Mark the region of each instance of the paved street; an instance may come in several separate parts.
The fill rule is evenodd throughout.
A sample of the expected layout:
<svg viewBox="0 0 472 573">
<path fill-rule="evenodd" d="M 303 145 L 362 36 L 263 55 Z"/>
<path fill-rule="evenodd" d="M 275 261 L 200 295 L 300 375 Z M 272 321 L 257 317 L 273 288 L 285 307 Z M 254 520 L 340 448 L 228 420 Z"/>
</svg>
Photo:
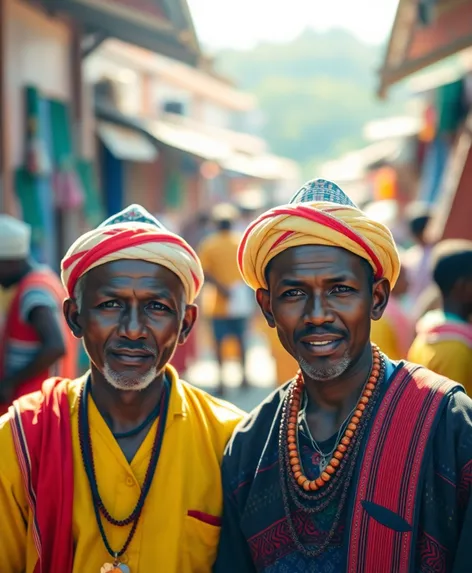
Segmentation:
<svg viewBox="0 0 472 573">
<path fill-rule="evenodd" d="M 262 345 L 255 345 L 249 351 L 248 364 L 250 388 L 242 391 L 239 386 L 241 379 L 241 371 L 239 365 L 235 362 L 229 362 L 224 365 L 223 375 L 227 389 L 227 393 L 224 398 L 246 411 L 250 411 L 270 393 L 274 387 L 274 367 L 270 355 Z M 208 359 L 197 363 L 189 372 L 187 377 L 188 381 L 202 388 L 211 393 L 217 387 L 217 365 L 214 360 Z"/>
</svg>

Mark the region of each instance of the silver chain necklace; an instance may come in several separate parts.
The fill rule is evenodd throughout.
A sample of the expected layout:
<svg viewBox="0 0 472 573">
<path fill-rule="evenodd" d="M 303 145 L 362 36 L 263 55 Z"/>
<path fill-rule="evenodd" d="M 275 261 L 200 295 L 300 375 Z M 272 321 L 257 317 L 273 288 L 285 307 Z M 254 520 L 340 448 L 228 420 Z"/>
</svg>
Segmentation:
<svg viewBox="0 0 472 573">
<path fill-rule="evenodd" d="M 306 417 L 306 409 L 308 402 L 307 394 L 305 389 L 304 394 L 304 403 L 299 413 L 299 424 L 302 424 L 304 432 L 307 434 L 313 448 L 320 456 L 319 466 L 320 470 L 320 474 L 324 471 L 329 464 L 336 450 L 341 438 L 344 433 L 346 426 L 357 408 L 357 403 L 342 423 L 338 431 L 334 445 L 330 452 L 323 452 L 316 441 L 313 437 L 309 429 Z"/>
</svg>

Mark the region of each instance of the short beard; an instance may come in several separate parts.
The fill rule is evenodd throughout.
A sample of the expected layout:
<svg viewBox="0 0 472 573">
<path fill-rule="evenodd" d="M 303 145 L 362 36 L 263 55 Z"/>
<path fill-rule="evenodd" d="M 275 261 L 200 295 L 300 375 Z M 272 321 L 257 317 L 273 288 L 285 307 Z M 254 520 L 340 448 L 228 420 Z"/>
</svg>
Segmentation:
<svg viewBox="0 0 472 573">
<path fill-rule="evenodd" d="M 125 374 L 117 372 L 110 367 L 108 363 L 105 363 L 103 373 L 103 375 L 107 382 L 116 389 L 122 391 L 141 391 L 145 389 L 156 379 L 158 371 L 156 366 L 152 366 L 145 374 L 139 375 L 139 378 L 131 378 Z"/>
<path fill-rule="evenodd" d="M 340 359 L 333 363 L 329 363 L 324 367 L 315 366 L 307 361 L 303 358 L 298 358 L 299 365 L 303 373 L 312 380 L 323 381 L 328 381 L 333 380 L 341 376 L 348 368 L 351 362 L 348 352 L 346 351 Z"/>
</svg>

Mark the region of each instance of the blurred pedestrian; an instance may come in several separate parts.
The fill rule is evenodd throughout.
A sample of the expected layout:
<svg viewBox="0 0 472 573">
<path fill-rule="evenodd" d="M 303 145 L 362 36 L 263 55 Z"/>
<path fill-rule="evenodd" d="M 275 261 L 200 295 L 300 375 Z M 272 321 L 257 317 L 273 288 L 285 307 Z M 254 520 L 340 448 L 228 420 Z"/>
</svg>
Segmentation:
<svg viewBox="0 0 472 573">
<path fill-rule="evenodd" d="M 0 413 L 4 412 L 12 400 L 22 395 L 39 389 L 45 379 L 52 376 L 74 377 L 76 373 L 78 343 L 67 327 L 62 314 L 62 306 L 65 293 L 58 276 L 48 267 L 35 264 L 30 257 L 30 238 L 31 230 L 28 224 L 6 214 L 0 214 L 0 285 L 6 290 L 15 289 L 5 313 L 3 327 L 0 360 Z"/>
<path fill-rule="evenodd" d="M 414 322 L 408 314 L 404 306 L 404 297 L 408 289 L 407 275 L 405 269 L 401 266 L 399 276 L 396 284 L 390 295 L 388 303 L 384 313 L 380 319 L 371 323 L 371 340 L 376 344 L 393 360 L 406 359 L 409 349 L 414 338 Z"/>
<path fill-rule="evenodd" d="M 219 368 L 219 375 L 218 394 L 224 394 L 224 388 L 222 376 L 223 357 L 223 343 L 232 336 L 237 342 L 242 371 L 242 387 L 247 387 L 248 383 L 246 378 L 247 338 L 249 320 L 254 312 L 255 306 L 254 296 L 242 279 L 237 264 L 237 251 L 241 235 L 233 229 L 239 214 L 238 210 L 230 204 L 220 204 L 212 211 L 217 231 L 203 241 L 199 250 L 199 254 L 205 275 L 206 282 L 214 286 L 216 292 L 213 303 L 208 310 L 212 323 L 212 328 Z"/>
<path fill-rule="evenodd" d="M 408 356 L 409 360 L 425 366 L 438 373 L 461 383 L 472 396 L 472 325 L 468 322 L 472 312 L 472 241 L 448 240 L 437 245 L 433 252 L 433 277 L 442 294 L 442 308 L 426 313 L 417 326 L 417 336 L 412 345 Z"/>
<path fill-rule="evenodd" d="M 429 206 L 419 202 L 410 205 L 406 213 L 411 236 L 415 244 L 406 251 L 402 262 L 407 272 L 407 279 L 409 284 L 406 301 L 411 312 L 415 319 L 419 318 L 416 312 L 416 304 L 418 300 L 430 285 L 432 281 L 430 264 L 432 245 L 427 241 L 426 230 L 431 218 L 431 211 Z"/>
<path fill-rule="evenodd" d="M 185 345 L 179 345 L 176 350 L 172 358 L 171 363 L 184 378 L 192 366 L 198 359 L 199 353 L 199 340 L 201 332 L 202 322 L 198 320 L 194 328 L 190 332 Z M 202 240 L 208 236 L 211 231 L 211 222 L 209 213 L 201 212 L 196 217 L 192 217 L 183 227 L 181 235 L 196 251 Z"/>
</svg>

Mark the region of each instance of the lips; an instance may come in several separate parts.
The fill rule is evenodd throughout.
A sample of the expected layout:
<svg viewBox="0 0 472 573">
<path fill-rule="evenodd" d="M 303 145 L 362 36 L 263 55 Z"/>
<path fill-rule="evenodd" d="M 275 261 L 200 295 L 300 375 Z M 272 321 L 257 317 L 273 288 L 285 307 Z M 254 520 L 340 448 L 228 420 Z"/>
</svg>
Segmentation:
<svg viewBox="0 0 472 573">
<path fill-rule="evenodd" d="M 118 351 L 112 351 L 112 354 L 119 356 L 122 356 L 134 358 L 147 358 L 152 356 L 152 354 L 146 352 L 138 351 L 127 351 L 122 350 Z"/>
<path fill-rule="evenodd" d="M 328 334 L 319 334 L 317 335 L 312 335 L 304 337 L 301 340 L 302 343 L 313 345 L 325 345 L 342 339 L 342 337 L 338 335 Z"/>
<path fill-rule="evenodd" d="M 129 364 L 136 365 L 142 362 L 146 362 L 150 360 L 155 358 L 155 354 L 147 350 L 143 349 L 116 348 L 108 351 L 112 360 L 115 360 L 124 364 Z"/>
<path fill-rule="evenodd" d="M 330 334 L 321 334 L 317 335 L 304 336 L 300 341 L 309 354 L 315 356 L 326 356 L 335 352 L 342 342 L 343 338 L 339 336 Z"/>
</svg>

